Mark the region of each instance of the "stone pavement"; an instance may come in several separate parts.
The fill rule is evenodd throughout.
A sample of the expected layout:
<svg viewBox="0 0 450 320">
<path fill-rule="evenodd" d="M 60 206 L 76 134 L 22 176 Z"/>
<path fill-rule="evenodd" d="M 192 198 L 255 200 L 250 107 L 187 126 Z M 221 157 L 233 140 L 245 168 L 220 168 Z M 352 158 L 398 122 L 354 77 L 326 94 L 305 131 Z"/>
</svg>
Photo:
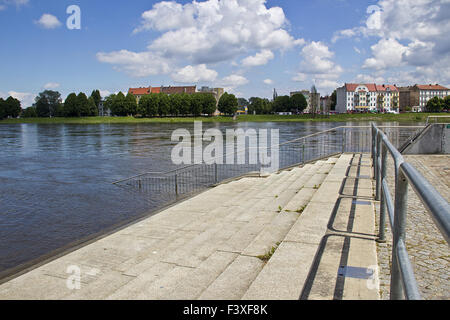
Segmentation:
<svg viewBox="0 0 450 320">
<path fill-rule="evenodd" d="M 448 244 L 443 238 L 427 212 L 413 190 L 409 187 L 408 194 L 408 211 L 406 241 L 408 251 L 423 299 L 430 300 L 450 300 L 450 250 Z M 411 163 L 441 194 L 446 200 L 450 202 L 450 155 L 416 155 L 418 156 L 408 155 L 404 159 Z M 380 293 L 382 299 L 389 299 L 390 281 L 390 267 L 392 244 L 392 234 L 389 226 L 385 226 L 387 243 L 378 245 L 378 259 L 380 266 Z M 388 177 L 394 175 L 393 161 L 388 157 L 389 163 Z M 379 204 L 377 206 L 377 230 L 379 230 Z M 389 185 L 393 193 L 395 182 L 391 179 Z"/>
</svg>

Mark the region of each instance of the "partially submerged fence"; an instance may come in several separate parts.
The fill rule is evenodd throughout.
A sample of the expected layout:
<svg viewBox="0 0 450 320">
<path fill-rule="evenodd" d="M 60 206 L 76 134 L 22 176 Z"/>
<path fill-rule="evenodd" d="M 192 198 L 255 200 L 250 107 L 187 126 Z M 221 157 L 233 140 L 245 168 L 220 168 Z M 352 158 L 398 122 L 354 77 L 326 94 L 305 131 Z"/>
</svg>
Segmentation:
<svg viewBox="0 0 450 320">
<path fill-rule="evenodd" d="M 249 154 L 252 148 L 248 147 L 245 149 L 246 159 L 244 164 L 199 164 L 184 166 L 165 172 L 149 172 L 115 182 L 116 185 L 155 195 L 186 195 L 210 187 L 227 180 L 250 174 L 258 174 L 267 169 L 259 162 L 253 165 L 249 160 Z M 346 152 L 361 153 L 371 153 L 371 135 L 370 126 L 342 126 L 334 128 L 277 144 L 279 156 L 279 170 L 303 164 L 319 159 Z M 392 141 L 398 146 L 404 143 L 418 127 L 414 126 L 401 127 L 393 126 L 385 126 L 384 128 Z M 234 157 L 236 163 L 238 155 L 236 151 Z"/>
</svg>

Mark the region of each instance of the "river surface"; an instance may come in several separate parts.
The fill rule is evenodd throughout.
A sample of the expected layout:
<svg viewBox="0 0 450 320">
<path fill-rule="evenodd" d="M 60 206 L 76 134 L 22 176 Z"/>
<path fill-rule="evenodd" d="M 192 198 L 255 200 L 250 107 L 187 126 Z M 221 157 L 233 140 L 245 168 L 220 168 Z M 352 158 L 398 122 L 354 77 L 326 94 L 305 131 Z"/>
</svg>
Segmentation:
<svg viewBox="0 0 450 320">
<path fill-rule="evenodd" d="M 139 217 L 164 205 L 164 199 L 154 199 L 147 194 L 132 191 L 115 186 L 111 182 L 149 171 L 165 171 L 175 168 L 170 159 L 171 151 L 175 144 L 170 138 L 173 131 L 179 128 L 185 128 L 193 132 L 193 124 L 67 125 L 41 125 L 33 124 L 5 125 L 0 124 L 0 272 L 13 268 L 128 220 Z M 270 129 L 279 129 L 281 142 L 293 139 L 342 125 L 359 125 L 359 123 L 327 123 L 255 123 L 219 124 L 207 123 L 203 124 L 204 129 L 217 128 L 221 130 L 241 128 Z"/>
</svg>

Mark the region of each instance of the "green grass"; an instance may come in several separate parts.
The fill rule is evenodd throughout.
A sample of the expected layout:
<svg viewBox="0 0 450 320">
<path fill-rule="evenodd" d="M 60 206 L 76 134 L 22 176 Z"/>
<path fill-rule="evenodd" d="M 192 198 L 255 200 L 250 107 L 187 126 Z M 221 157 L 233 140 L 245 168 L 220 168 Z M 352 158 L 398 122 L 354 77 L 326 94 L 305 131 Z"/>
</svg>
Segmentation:
<svg viewBox="0 0 450 320">
<path fill-rule="evenodd" d="M 185 118 L 145 118 L 141 119 L 132 117 L 98 117 L 76 118 L 37 118 L 11 119 L 1 120 L 0 124 L 19 124 L 23 123 L 44 124 L 135 124 L 144 123 L 191 123 L 195 121 L 212 122 L 346 122 L 351 121 L 357 122 L 370 121 L 390 122 L 394 121 L 401 122 L 425 122 L 428 116 L 438 114 L 424 113 L 407 113 L 398 115 L 390 114 L 348 114 L 325 116 L 317 116 L 314 118 L 310 115 L 296 115 L 290 116 L 268 115 L 244 115 L 238 116 L 237 120 L 235 121 L 230 117 L 203 117 L 193 118 L 189 117 Z"/>
<path fill-rule="evenodd" d="M 270 249 L 265 255 L 258 256 L 257 258 L 258 258 L 264 262 L 267 263 L 271 258 L 274 254 L 278 248 L 280 246 L 281 242 L 277 242 L 275 246 Z"/>
</svg>

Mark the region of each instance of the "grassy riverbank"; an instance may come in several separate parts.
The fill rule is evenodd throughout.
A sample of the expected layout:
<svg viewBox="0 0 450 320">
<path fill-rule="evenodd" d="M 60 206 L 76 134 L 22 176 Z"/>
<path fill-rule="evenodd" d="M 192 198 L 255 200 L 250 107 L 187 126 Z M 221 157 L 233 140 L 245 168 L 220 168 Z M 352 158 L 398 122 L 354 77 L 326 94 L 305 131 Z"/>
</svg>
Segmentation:
<svg viewBox="0 0 450 320">
<path fill-rule="evenodd" d="M 237 120 L 235 121 L 230 117 L 210 117 L 188 118 L 146 118 L 142 119 L 130 117 L 98 117 L 76 118 L 35 118 L 13 119 L 0 120 L 0 124 L 20 124 L 24 123 L 41 124 L 128 124 L 151 123 L 190 123 L 194 121 L 213 122 L 310 122 L 355 122 L 368 121 L 391 122 L 425 122 L 428 116 L 433 115 L 444 115 L 442 114 L 420 113 L 407 113 L 398 115 L 392 114 L 348 114 L 325 116 L 317 116 L 314 118 L 310 115 L 287 116 L 271 115 L 244 115 L 238 116 Z"/>
</svg>

